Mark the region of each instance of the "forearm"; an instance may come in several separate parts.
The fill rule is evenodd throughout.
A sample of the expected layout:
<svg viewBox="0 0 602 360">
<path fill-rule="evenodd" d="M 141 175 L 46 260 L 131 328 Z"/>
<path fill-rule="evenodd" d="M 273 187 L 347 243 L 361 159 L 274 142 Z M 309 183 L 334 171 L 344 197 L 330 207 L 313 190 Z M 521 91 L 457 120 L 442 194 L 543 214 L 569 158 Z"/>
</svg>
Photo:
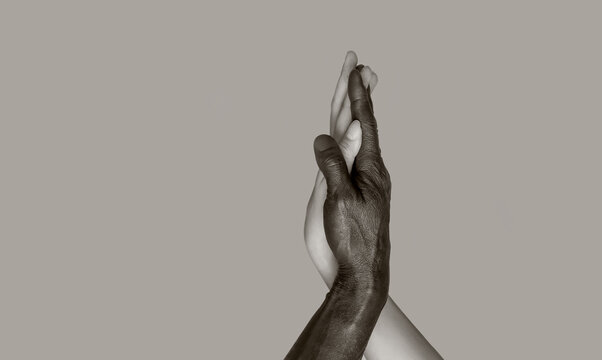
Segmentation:
<svg viewBox="0 0 602 360">
<path fill-rule="evenodd" d="M 365 357 L 369 360 L 404 360 L 408 359 L 433 360 L 443 359 L 405 315 L 395 303 L 391 297 L 389 297 L 381 313 L 377 323 L 373 331 L 365 351 Z"/>
<path fill-rule="evenodd" d="M 368 287 L 357 284 L 343 284 L 337 281 L 318 310 L 314 315 L 286 357 L 287 360 L 300 359 L 324 359 L 341 360 L 360 359 L 363 353 L 381 311 L 386 301 L 386 289 L 372 286 Z"/>
<path fill-rule="evenodd" d="M 388 297 L 387 301 L 381 312 L 372 334 L 365 350 L 364 355 L 367 360 L 394 360 L 417 359 L 443 359 L 420 332 L 411 322 L 397 305 L 391 297 Z M 329 289 L 333 286 L 333 283 L 337 273 L 336 261 L 324 238 L 320 243 L 316 241 L 314 246 L 322 246 L 323 248 L 319 250 L 322 256 L 316 259 L 312 258 L 312 260 L 319 260 L 323 262 L 315 264 Z"/>
</svg>

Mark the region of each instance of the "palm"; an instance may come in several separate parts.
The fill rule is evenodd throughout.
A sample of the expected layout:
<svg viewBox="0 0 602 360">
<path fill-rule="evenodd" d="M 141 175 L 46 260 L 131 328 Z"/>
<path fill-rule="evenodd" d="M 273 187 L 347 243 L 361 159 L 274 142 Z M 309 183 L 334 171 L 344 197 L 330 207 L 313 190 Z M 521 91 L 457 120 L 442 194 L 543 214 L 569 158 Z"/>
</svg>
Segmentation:
<svg viewBox="0 0 602 360">
<path fill-rule="evenodd" d="M 337 272 L 338 264 L 328 243 L 325 235 L 323 221 L 323 209 L 326 196 L 326 183 L 322 173 L 318 172 L 315 184 L 307 206 L 304 232 L 305 240 L 310 257 L 329 288 L 331 287 Z M 357 120 L 352 124 L 351 110 L 347 92 L 347 81 L 350 71 L 357 66 L 357 57 L 354 52 L 349 52 L 345 60 L 339 81 L 335 90 L 332 103 L 330 121 L 330 135 L 341 145 L 341 149 L 349 170 L 350 170 L 361 143 L 361 136 L 357 136 L 354 141 L 344 137 L 348 131 L 361 131 Z M 373 90 L 377 83 L 377 77 L 369 67 L 364 67 L 361 72 L 364 85 Z"/>
</svg>

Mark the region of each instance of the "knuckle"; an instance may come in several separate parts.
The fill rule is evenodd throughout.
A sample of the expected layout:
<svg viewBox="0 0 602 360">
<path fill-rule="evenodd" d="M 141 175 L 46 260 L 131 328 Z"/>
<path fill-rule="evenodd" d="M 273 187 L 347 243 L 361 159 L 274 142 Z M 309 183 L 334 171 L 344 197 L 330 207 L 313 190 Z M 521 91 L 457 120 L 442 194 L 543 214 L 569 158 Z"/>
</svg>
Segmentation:
<svg viewBox="0 0 602 360">
<path fill-rule="evenodd" d="M 382 173 L 381 188 L 382 190 L 388 198 L 390 198 L 392 185 L 391 181 L 390 174 L 387 169 L 383 167 Z"/>
<path fill-rule="evenodd" d="M 330 211 L 336 211 L 343 214 L 348 214 L 353 207 L 353 198 L 348 192 L 344 191 L 335 191 L 329 193 L 325 201 L 325 206 L 327 206 Z"/>
<path fill-rule="evenodd" d="M 361 156 L 359 163 L 357 166 L 359 171 L 363 174 L 372 177 L 376 174 L 377 170 L 377 168 L 375 162 L 372 158 L 371 154 L 366 153 L 362 153 Z"/>
<path fill-rule="evenodd" d="M 381 158 L 376 167 L 377 176 L 379 185 L 379 187 L 385 190 L 386 190 L 390 189 L 391 185 L 390 173 L 389 173 L 382 160 Z"/>
<path fill-rule="evenodd" d="M 364 132 L 364 136 L 362 140 L 366 143 L 365 149 L 371 154 L 376 156 L 380 156 L 380 152 L 378 135 L 376 127 L 371 123 L 368 122 L 363 124 L 369 130 Z"/>
<path fill-rule="evenodd" d="M 360 179 L 363 185 L 365 191 L 374 196 L 379 197 L 383 196 L 384 198 L 389 199 L 391 192 L 391 181 L 390 174 L 384 165 L 381 158 L 377 158 L 372 161 L 366 161 L 357 167 L 361 172 L 361 177 Z"/>
<path fill-rule="evenodd" d="M 333 154 L 328 155 L 323 161 L 323 163 L 324 167 L 332 170 L 332 171 L 340 169 L 344 164 L 345 166 L 344 160 L 339 156 Z"/>
<path fill-rule="evenodd" d="M 357 114 L 364 115 L 369 111 L 368 103 L 366 99 L 364 98 L 361 98 L 357 99 L 353 99 L 350 104 L 352 111 Z"/>
</svg>

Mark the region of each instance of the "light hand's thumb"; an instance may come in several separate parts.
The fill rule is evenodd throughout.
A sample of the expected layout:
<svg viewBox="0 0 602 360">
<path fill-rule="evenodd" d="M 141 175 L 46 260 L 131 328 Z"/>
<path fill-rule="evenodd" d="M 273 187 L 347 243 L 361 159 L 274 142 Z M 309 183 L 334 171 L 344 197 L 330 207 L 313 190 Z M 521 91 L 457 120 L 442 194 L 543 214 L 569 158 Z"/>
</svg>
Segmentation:
<svg viewBox="0 0 602 360">
<path fill-rule="evenodd" d="M 342 153 L 347 167 L 348 172 L 351 172 L 352 166 L 361 146 L 362 135 L 361 130 L 361 125 L 358 120 L 354 120 L 349 126 L 345 134 L 339 144 Z"/>
</svg>

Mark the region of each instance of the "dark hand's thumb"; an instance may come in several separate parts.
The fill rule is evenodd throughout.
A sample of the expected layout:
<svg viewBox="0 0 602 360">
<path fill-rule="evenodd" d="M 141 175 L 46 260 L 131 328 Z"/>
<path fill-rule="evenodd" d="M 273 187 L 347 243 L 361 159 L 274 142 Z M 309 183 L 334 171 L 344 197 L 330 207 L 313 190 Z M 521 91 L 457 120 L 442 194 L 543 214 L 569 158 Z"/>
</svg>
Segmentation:
<svg viewBox="0 0 602 360">
<path fill-rule="evenodd" d="M 327 190 L 330 195 L 339 189 L 350 184 L 350 179 L 345 160 L 339 146 L 333 138 L 327 135 L 319 135 L 314 141 L 314 150 L 317 163 L 325 178 L 327 183 Z"/>
</svg>

